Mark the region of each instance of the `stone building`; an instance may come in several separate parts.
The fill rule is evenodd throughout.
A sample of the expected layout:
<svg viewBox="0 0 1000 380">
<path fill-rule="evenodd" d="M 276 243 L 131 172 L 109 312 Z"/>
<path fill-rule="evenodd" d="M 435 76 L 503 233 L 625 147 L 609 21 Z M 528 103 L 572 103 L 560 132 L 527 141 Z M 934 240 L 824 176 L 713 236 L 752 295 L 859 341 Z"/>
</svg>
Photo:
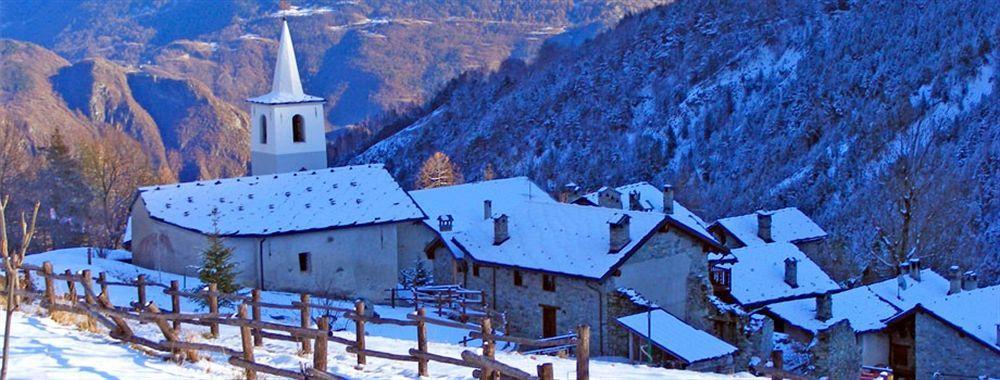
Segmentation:
<svg viewBox="0 0 1000 380">
<path fill-rule="evenodd" d="M 827 237 L 827 233 L 818 225 L 802 212 L 794 207 L 790 207 L 771 211 L 757 211 L 756 213 L 725 218 L 720 219 L 710 225 L 709 229 L 720 243 L 731 249 L 761 245 L 777 242 L 791 243 L 811 257 L 820 250 Z"/>
<path fill-rule="evenodd" d="M 233 250 L 233 260 L 239 272 L 237 279 L 241 285 L 263 289 L 382 298 L 385 290 L 396 285 L 400 257 L 418 255 L 435 235 L 423 222 L 425 215 L 381 165 L 365 165 L 251 177 L 244 177 L 140 188 L 131 210 L 133 262 L 145 268 L 195 276 L 202 262 L 201 253 L 207 245 L 207 237 L 212 233 L 224 238 L 224 244 Z"/>
<path fill-rule="evenodd" d="M 425 257 L 433 261 L 438 282 L 450 280 L 463 286 L 484 291 L 488 301 L 495 309 L 506 312 L 509 333 L 522 336 L 545 337 L 572 332 L 578 324 L 591 325 L 595 355 L 627 355 L 627 336 L 613 320 L 627 312 L 614 306 L 620 288 L 633 289 L 695 327 L 704 327 L 705 302 L 708 290 L 705 253 L 721 248 L 695 216 L 671 199 L 671 212 L 635 211 L 559 203 L 526 178 L 510 178 L 411 192 L 412 196 L 429 217 L 427 223 L 439 233 L 440 239 L 425 249 Z"/>
</svg>

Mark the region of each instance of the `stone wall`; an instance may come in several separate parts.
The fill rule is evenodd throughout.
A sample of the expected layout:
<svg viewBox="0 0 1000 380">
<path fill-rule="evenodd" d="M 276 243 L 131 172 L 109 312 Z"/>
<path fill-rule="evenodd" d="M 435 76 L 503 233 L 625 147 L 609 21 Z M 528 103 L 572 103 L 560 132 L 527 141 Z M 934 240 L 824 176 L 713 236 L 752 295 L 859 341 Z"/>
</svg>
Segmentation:
<svg viewBox="0 0 1000 380">
<path fill-rule="evenodd" d="M 935 317 L 919 311 L 915 317 L 915 353 L 916 375 L 918 379 L 930 379 L 936 371 L 954 377 L 961 377 L 974 378 L 981 376 L 988 378 L 1000 377 L 1000 354 L 979 342 L 943 323 Z"/>
<path fill-rule="evenodd" d="M 856 379 L 860 377 L 861 355 L 861 349 L 853 329 L 847 320 L 841 320 L 828 328 L 817 333 L 809 350 L 812 357 L 813 373 L 817 376 L 824 376 L 830 379 Z"/>
<path fill-rule="evenodd" d="M 730 374 L 734 373 L 734 360 L 733 355 L 725 355 L 721 357 L 699 361 L 688 365 L 685 369 L 692 371 L 703 372 L 713 372 L 717 373 Z"/>
</svg>

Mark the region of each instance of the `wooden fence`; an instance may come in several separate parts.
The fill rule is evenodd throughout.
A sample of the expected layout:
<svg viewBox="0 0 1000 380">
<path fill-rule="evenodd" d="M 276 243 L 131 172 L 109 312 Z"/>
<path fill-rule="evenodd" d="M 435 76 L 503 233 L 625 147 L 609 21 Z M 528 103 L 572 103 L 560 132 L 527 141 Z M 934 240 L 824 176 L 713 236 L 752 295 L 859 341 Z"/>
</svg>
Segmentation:
<svg viewBox="0 0 1000 380">
<path fill-rule="evenodd" d="M 19 297 L 38 301 L 43 308 L 89 316 L 109 330 L 112 338 L 167 353 L 177 362 L 199 360 L 199 351 L 215 352 L 228 356 L 228 363 L 244 369 L 246 378 L 255 380 L 258 372 L 293 379 L 340 379 L 344 377 L 327 372 L 328 345 L 330 341 L 346 346 L 346 351 L 356 355 L 358 370 L 363 369 L 369 357 L 416 363 L 420 376 L 428 376 L 428 362 L 435 362 L 472 368 L 473 376 L 483 379 L 553 379 L 552 363 L 540 364 L 535 375 L 495 360 L 495 345 L 498 340 L 539 347 L 574 346 L 576 355 L 576 379 L 589 379 L 589 326 L 578 326 L 577 335 L 560 339 L 535 340 L 495 334 L 490 317 L 481 318 L 477 326 L 428 316 L 425 308 L 419 307 L 404 320 L 367 315 L 364 301 L 357 301 L 352 309 L 313 303 L 309 294 L 301 294 L 299 300 L 284 304 L 261 302 L 260 289 L 253 289 L 249 296 L 220 293 L 214 284 L 209 284 L 206 291 L 192 292 L 182 290 L 176 280 L 167 285 L 149 281 L 145 275 L 139 275 L 134 282 L 109 282 L 105 273 L 99 273 L 95 280 L 89 269 L 76 274 L 68 270 L 61 274 L 54 273 L 51 263 L 46 262 L 40 267 L 26 264 L 21 268 L 27 280 L 24 288 L 14 291 Z M 482 355 L 466 350 L 459 359 L 428 352 L 427 324 L 462 329 L 479 328 L 469 333 L 473 338 L 482 339 Z M 293 370 L 274 367 L 255 362 L 254 348 L 263 346 L 264 338 L 301 343 L 300 353 L 313 355 L 312 366 Z M 403 354 L 390 353 L 367 348 L 365 330 L 367 324 L 386 324 L 416 327 L 416 347 Z M 183 324 L 208 326 L 211 338 L 218 338 L 220 324 L 240 328 L 241 345 L 239 349 L 208 343 L 187 342 L 180 338 Z M 328 317 L 317 318 L 315 327 L 311 326 L 313 310 L 342 313 L 345 318 L 354 321 L 356 333 L 353 340 L 330 334 Z M 301 313 L 301 325 L 293 326 L 260 320 L 262 308 L 297 310 Z M 109 295 L 109 285 L 135 287 L 136 300 L 127 307 L 112 305 Z M 155 324 L 165 339 L 157 341 L 135 335 L 128 321 Z M 165 310 L 147 299 L 147 287 L 157 287 L 171 297 L 170 310 Z M 182 313 L 181 297 L 205 300 L 209 313 Z M 240 303 L 235 315 L 220 314 L 219 299 Z M 44 288 L 38 291 L 30 280 L 33 271 L 44 279 Z M 55 281 L 66 281 L 67 295 L 56 296 Z M 95 281 L 99 287 L 99 294 L 94 288 Z M 77 293 L 78 283 L 82 294 Z"/>
</svg>

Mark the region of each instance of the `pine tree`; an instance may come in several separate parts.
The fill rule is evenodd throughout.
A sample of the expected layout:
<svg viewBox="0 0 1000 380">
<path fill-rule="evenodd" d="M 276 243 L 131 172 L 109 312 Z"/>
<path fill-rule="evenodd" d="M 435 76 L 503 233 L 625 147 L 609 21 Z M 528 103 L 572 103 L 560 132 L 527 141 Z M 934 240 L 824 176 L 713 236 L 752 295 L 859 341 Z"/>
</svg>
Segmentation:
<svg viewBox="0 0 1000 380">
<path fill-rule="evenodd" d="M 408 289 L 433 284 L 434 282 L 433 275 L 428 268 L 427 268 L 422 260 L 416 260 L 413 267 L 405 269 L 400 272 L 400 283 L 403 287 Z"/>
<path fill-rule="evenodd" d="M 35 185 L 41 192 L 42 217 L 39 221 L 40 232 L 47 237 L 49 248 L 56 248 L 80 245 L 84 240 L 82 223 L 86 220 L 88 206 L 93 198 L 90 188 L 85 180 L 81 163 L 72 153 L 57 128 L 51 137 L 49 146 L 43 149 L 46 164 L 37 177 L 38 181 Z"/>
<path fill-rule="evenodd" d="M 436 152 L 424 162 L 421 168 L 418 176 L 417 185 L 420 188 L 433 188 L 453 185 L 463 182 L 462 176 L 458 171 L 455 165 L 447 155 L 441 152 Z"/>
<path fill-rule="evenodd" d="M 199 272 L 199 278 L 204 284 L 212 283 L 216 284 L 219 291 L 225 293 L 232 293 L 239 289 L 235 282 L 235 277 L 238 273 L 235 269 L 235 264 L 231 261 L 233 253 L 231 248 L 225 246 L 222 239 L 217 232 L 208 236 L 209 246 L 202 252 L 203 260 L 203 264 Z"/>
</svg>

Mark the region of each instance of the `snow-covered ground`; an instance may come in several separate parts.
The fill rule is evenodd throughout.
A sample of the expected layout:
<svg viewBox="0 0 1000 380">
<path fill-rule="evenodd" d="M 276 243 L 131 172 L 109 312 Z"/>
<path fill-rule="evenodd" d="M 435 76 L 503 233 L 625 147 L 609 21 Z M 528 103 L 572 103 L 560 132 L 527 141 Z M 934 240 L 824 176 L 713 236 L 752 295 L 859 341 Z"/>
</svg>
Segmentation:
<svg viewBox="0 0 1000 380">
<path fill-rule="evenodd" d="M 14 378 L 36 378 L 43 373 L 50 378 L 212 378 L 234 378 L 239 374 L 225 364 L 226 356 L 205 353 L 207 360 L 179 366 L 128 348 L 103 335 L 84 332 L 61 326 L 44 317 L 17 313 L 13 347 Z M 92 265 L 87 265 L 86 249 L 68 249 L 27 256 L 26 262 L 37 266 L 49 260 L 57 271 L 91 269 L 93 273 L 106 272 L 110 281 L 130 281 L 140 274 L 146 274 L 149 281 L 165 283 L 175 279 L 187 282 L 187 289 L 196 289 L 202 285 L 196 279 L 148 270 L 115 260 L 94 258 Z M 331 342 L 329 346 L 329 371 L 346 377 L 385 379 L 416 378 L 416 364 L 369 357 L 367 366 L 361 370 L 355 369 L 356 356 L 345 351 L 345 346 Z M 596 379 L 719 379 L 731 376 L 652 368 L 610 360 L 591 360 L 591 376 Z M 366 345 L 371 349 L 403 354 L 416 346 L 414 327 L 368 324 Z M 311 356 L 297 356 L 298 344 L 266 339 L 263 347 L 255 350 L 255 361 L 271 366 L 292 369 L 311 364 Z M 498 360 L 532 373 L 538 364 L 552 361 L 557 379 L 575 378 L 575 363 L 572 359 L 498 352 Z M 429 350 L 434 353 L 458 358 L 463 350 L 478 350 L 476 341 L 466 347 L 456 344 L 467 334 L 464 330 L 429 325 Z M 220 337 L 216 339 L 203 338 L 208 327 L 184 325 L 181 332 L 184 339 L 237 348 L 241 345 L 238 327 L 220 326 Z M 432 379 L 470 379 L 472 371 L 467 368 L 431 362 L 429 368 Z M 265 309 L 262 317 L 267 320 L 293 325 L 299 325 L 298 311 Z M 135 287 L 111 286 L 109 292 L 114 305 L 125 306 L 136 299 Z M 404 319 L 413 309 L 377 305 L 374 310 L 383 317 Z M 133 324 L 136 334 L 158 341 L 164 338 L 154 325 Z M 276 292 L 261 292 L 264 302 L 286 303 L 299 298 L 294 294 Z M 336 335 L 354 340 L 353 325 L 343 318 L 332 323 Z M 148 287 L 147 298 L 164 308 L 169 308 L 170 298 L 156 287 Z M 204 308 L 192 300 L 183 299 L 182 312 L 205 312 Z M 349 301 L 314 299 L 314 303 L 330 302 L 348 307 Z M 57 282 L 61 292 L 65 291 L 65 282 Z M 124 252 L 115 252 L 119 257 L 128 255 Z M 37 286 L 43 286 L 42 281 L 36 277 Z M 222 312 L 231 312 L 233 307 L 227 307 Z"/>
</svg>

